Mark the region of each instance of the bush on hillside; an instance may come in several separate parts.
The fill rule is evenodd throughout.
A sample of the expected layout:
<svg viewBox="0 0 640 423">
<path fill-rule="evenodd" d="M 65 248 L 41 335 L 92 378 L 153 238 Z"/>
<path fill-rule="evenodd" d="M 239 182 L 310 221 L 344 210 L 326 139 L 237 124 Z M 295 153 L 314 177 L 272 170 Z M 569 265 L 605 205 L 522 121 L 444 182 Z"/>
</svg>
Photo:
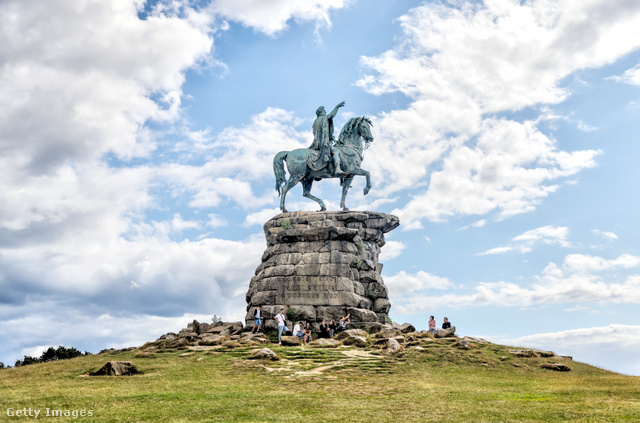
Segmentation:
<svg viewBox="0 0 640 423">
<path fill-rule="evenodd" d="M 23 359 L 16 361 L 15 366 L 16 367 L 38 363 L 68 359 L 74 358 L 74 357 L 90 355 L 91 353 L 85 351 L 84 353 L 73 347 L 67 348 L 63 346 L 56 348 L 50 347 L 38 358 L 25 355 Z"/>
</svg>

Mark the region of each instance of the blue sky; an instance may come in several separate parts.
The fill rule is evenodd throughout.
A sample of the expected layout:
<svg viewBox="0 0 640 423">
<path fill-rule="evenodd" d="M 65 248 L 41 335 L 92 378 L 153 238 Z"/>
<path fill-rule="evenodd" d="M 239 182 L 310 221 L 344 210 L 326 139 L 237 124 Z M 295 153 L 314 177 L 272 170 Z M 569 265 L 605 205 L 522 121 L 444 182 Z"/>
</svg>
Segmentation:
<svg viewBox="0 0 640 423">
<path fill-rule="evenodd" d="M 185 326 L 192 318 L 207 321 L 215 314 L 227 320 L 243 319 L 247 286 L 266 246 L 261 224 L 279 212 L 271 162 L 276 152 L 309 146 L 316 107 L 346 102 L 336 119 L 338 129 L 352 116 L 371 116 L 374 139 L 362 165 L 372 173 L 373 190 L 363 197 L 363 180 L 356 180 L 347 200 L 349 208 L 398 214 L 402 226 L 389 235 L 381 257 L 392 304 L 391 318 L 425 329 L 429 315 L 450 318 L 460 335 L 480 336 L 499 343 L 549 349 L 607 369 L 640 376 L 640 263 L 638 215 L 640 74 L 640 4 L 619 0 L 446 1 L 316 0 L 109 1 L 69 0 L 23 2 L 10 0 L 0 6 L 0 347 L 0 361 L 10 365 L 24 355 L 36 355 L 49 346 L 65 345 L 96 352 L 103 348 L 138 345 Z M 340 191 L 335 181 L 321 181 L 312 190 L 337 211 Z M 316 210 L 296 186 L 287 198 L 289 210 Z"/>
</svg>

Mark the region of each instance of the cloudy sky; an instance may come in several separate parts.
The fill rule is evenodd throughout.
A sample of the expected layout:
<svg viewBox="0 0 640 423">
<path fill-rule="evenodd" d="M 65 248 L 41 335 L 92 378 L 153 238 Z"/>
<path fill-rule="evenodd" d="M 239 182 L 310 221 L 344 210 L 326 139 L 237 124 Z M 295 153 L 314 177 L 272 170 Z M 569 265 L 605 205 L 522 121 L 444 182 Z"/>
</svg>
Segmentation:
<svg viewBox="0 0 640 423">
<path fill-rule="evenodd" d="M 363 180 L 357 180 L 347 200 L 350 208 L 398 214 L 402 226 L 390 234 L 381 258 L 392 304 L 391 318 L 424 329 L 429 316 L 449 317 L 460 333 L 508 344 L 544 348 L 611 370 L 640 376 L 640 231 L 638 223 L 640 166 L 640 2 L 633 0 L 395 0 L 201 0 L 0 0 L 0 361 L 11 365 L 24 355 L 37 355 L 48 346 L 66 345 L 97 353 L 102 348 L 138 345 L 185 326 L 193 318 L 208 322 L 215 313 L 227 320 L 243 319 L 246 289 L 266 246 L 261 224 L 279 212 L 271 160 L 275 152 L 309 146 L 316 107 L 347 101 L 335 120 L 339 129 L 349 117 L 366 115 L 372 118 L 374 140 L 362 166 L 372 172 L 373 189 L 367 197 L 362 195 Z M 314 183 L 313 193 L 324 198 L 330 209 L 338 210 L 340 189 L 334 181 Z M 288 197 L 289 210 L 316 210 L 316 204 L 303 198 L 300 185 Z"/>
</svg>

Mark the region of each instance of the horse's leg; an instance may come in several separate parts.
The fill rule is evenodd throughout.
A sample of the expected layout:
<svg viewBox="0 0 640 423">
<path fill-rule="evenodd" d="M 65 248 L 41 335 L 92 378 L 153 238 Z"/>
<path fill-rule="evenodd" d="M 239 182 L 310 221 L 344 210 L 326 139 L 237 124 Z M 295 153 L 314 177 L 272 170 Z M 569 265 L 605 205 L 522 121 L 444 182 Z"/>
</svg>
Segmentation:
<svg viewBox="0 0 640 423">
<path fill-rule="evenodd" d="M 280 207 L 283 213 L 287 213 L 288 212 L 285 206 L 285 198 L 288 191 L 292 188 L 299 182 L 302 180 L 303 176 L 301 175 L 290 174 L 290 176 L 288 180 L 284 186 L 282 192 L 281 202 Z"/>
<path fill-rule="evenodd" d="M 364 189 L 363 190 L 364 195 L 367 195 L 371 188 L 370 173 L 366 170 L 359 167 L 353 167 L 349 169 L 349 174 L 354 175 L 358 175 L 365 176 L 366 180 L 366 185 Z"/>
<path fill-rule="evenodd" d="M 348 211 L 348 209 L 345 205 L 345 201 L 347 194 L 348 191 L 350 187 L 354 177 L 352 175 L 343 179 L 342 186 L 343 186 L 340 207 L 341 207 L 343 211 Z"/>
<path fill-rule="evenodd" d="M 321 210 L 319 211 L 326 211 L 326 208 L 324 203 L 323 200 L 310 194 L 311 186 L 312 188 L 313 178 L 311 177 L 307 177 L 302 180 L 303 188 L 303 196 L 307 198 L 311 199 L 315 201 L 321 206 Z"/>
</svg>

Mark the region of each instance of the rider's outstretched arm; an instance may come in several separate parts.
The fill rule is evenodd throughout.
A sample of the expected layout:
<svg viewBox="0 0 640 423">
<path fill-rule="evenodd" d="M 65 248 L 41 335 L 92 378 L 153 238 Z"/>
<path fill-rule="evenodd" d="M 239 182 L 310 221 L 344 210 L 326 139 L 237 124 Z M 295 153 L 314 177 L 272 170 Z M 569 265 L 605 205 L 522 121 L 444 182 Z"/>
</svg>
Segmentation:
<svg viewBox="0 0 640 423">
<path fill-rule="evenodd" d="M 334 117 L 335 117 L 339 108 L 344 106 L 345 104 L 345 102 L 343 100 L 342 102 L 335 106 L 335 107 L 327 116 L 332 119 Z"/>
</svg>

